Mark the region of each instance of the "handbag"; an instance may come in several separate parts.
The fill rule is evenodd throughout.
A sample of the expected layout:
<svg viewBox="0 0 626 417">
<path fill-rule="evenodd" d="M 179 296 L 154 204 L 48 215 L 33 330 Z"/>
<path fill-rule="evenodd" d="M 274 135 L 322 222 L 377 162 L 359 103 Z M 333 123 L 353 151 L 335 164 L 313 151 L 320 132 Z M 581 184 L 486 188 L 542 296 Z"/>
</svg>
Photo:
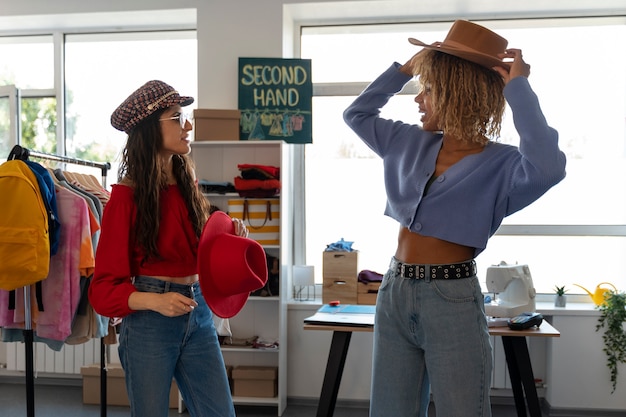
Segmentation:
<svg viewBox="0 0 626 417">
<path fill-rule="evenodd" d="M 266 257 L 268 269 L 268 279 L 265 285 L 261 288 L 251 293 L 250 295 L 255 296 L 267 297 L 268 296 L 278 296 L 280 292 L 280 265 L 279 258 L 266 254 Z"/>
<path fill-rule="evenodd" d="M 249 232 L 249 238 L 255 240 L 262 245 L 279 245 L 280 239 L 280 205 L 279 199 L 265 199 L 244 198 L 240 199 L 228 199 L 228 211 L 230 216 L 243 220 Z"/>
</svg>

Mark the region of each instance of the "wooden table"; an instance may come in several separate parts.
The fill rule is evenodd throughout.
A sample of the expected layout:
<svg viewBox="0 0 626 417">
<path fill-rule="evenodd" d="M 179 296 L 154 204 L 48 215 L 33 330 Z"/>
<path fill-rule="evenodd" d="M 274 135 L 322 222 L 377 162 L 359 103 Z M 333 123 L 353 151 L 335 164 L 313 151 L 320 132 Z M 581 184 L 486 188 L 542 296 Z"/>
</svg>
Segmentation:
<svg viewBox="0 0 626 417">
<path fill-rule="evenodd" d="M 491 336 L 501 336 L 505 353 L 506 360 L 512 387 L 518 417 L 526 417 L 526 403 L 531 417 L 541 417 L 542 415 L 536 389 L 533 372 L 528 349 L 525 337 L 560 337 L 560 332 L 544 319 L 540 327 L 521 331 L 517 330 L 512 330 L 507 327 L 492 327 L 488 329 Z M 525 405 L 524 397 L 526 401 Z"/>
<path fill-rule="evenodd" d="M 489 327 L 489 335 L 502 337 L 507 365 L 509 372 L 518 417 L 526 417 L 526 404 L 531 417 L 542 417 L 538 398 L 528 349 L 525 337 L 559 337 L 561 333 L 549 323 L 544 320 L 540 327 L 521 331 L 511 330 L 507 327 Z M 351 337 L 353 332 L 373 332 L 374 314 L 371 314 L 371 324 L 355 326 L 346 323 L 339 325 L 330 322 L 326 324 L 321 322 L 314 324 L 304 324 L 304 330 L 318 330 L 333 331 L 332 339 L 316 417 L 333 417 L 335 405 Z"/>
</svg>

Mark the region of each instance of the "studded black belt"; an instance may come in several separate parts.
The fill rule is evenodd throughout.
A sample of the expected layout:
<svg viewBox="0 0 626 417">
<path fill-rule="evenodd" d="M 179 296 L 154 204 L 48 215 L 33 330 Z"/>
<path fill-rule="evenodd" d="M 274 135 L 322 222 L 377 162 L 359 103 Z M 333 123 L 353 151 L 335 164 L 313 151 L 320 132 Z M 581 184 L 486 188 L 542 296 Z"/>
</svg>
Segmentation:
<svg viewBox="0 0 626 417">
<path fill-rule="evenodd" d="M 460 263 L 450 264 L 438 264 L 434 265 L 422 264 L 408 264 L 392 259 L 390 267 L 399 275 L 405 278 L 414 279 L 426 279 L 426 271 L 430 271 L 430 279 L 460 279 L 475 276 L 477 272 L 476 262 L 472 260 Z"/>
</svg>

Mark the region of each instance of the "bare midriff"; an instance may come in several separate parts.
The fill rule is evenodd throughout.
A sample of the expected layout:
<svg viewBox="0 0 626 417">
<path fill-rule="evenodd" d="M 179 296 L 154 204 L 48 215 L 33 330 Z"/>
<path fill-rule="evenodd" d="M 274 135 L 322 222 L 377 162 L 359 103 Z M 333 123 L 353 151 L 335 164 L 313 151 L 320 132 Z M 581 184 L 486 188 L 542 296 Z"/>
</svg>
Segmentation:
<svg viewBox="0 0 626 417">
<path fill-rule="evenodd" d="M 425 236 L 412 232 L 407 227 L 401 227 L 398 238 L 398 246 L 394 257 L 401 262 L 411 264 L 436 264 L 459 263 L 474 258 L 474 248 L 442 240 L 432 237 Z"/>
<path fill-rule="evenodd" d="M 175 283 L 177 284 L 190 285 L 198 281 L 199 279 L 198 274 L 182 277 L 178 277 L 156 276 L 151 276 L 151 278 L 159 279 L 160 280 Z"/>
</svg>

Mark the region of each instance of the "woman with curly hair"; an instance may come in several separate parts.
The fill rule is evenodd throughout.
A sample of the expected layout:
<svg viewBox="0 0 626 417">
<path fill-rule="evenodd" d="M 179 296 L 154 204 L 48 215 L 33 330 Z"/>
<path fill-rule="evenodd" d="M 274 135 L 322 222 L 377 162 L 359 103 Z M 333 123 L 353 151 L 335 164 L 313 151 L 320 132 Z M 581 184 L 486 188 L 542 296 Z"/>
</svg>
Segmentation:
<svg viewBox="0 0 626 417">
<path fill-rule="evenodd" d="M 412 38 L 410 42 L 424 48 L 403 65 L 395 63 L 363 91 L 344 113 L 344 120 L 383 161 L 387 201 L 385 213 L 400 224 L 397 247 L 379 290 L 376 309 L 370 415 L 374 417 L 403 416 L 427 416 L 431 391 L 437 415 L 460 417 L 491 417 L 489 393 L 491 383 L 492 355 L 481 289 L 476 273 L 475 257 L 483 251 L 505 217 L 531 204 L 565 176 L 565 155 L 558 149 L 558 133 L 548 125 L 528 81 L 530 70 L 519 49 L 507 49 L 508 41 L 484 27 L 465 21 L 456 21 L 443 42 L 427 44 Z M 419 77 L 420 91 L 415 100 L 422 115 L 421 126 L 380 118 L 380 109 L 415 76 Z M 519 148 L 497 142 L 506 99 L 509 103 L 520 139 Z"/>
<path fill-rule="evenodd" d="M 194 102 L 193 97 L 181 96 L 169 84 L 153 79 L 134 92 L 111 114 L 112 126 L 129 134 L 118 173 L 118 184 L 113 185 L 111 195 L 104 211 L 93 279 L 89 289 L 89 299 L 96 312 L 106 317 L 123 318 L 119 338 L 119 357 L 124 370 L 132 417 L 164 417 L 168 415 L 170 387 L 174 378 L 191 416 L 235 416 L 234 409 L 225 368 L 210 309 L 204 298 L 199 284 L 197 255 L 200 238 L 211 208 L 197 187 L 190 150 L 192 124 L 181 108 Z M 235 235 L 246 236 L 247 230 L 241 221 L 235 220 Z"/>
</svg>

